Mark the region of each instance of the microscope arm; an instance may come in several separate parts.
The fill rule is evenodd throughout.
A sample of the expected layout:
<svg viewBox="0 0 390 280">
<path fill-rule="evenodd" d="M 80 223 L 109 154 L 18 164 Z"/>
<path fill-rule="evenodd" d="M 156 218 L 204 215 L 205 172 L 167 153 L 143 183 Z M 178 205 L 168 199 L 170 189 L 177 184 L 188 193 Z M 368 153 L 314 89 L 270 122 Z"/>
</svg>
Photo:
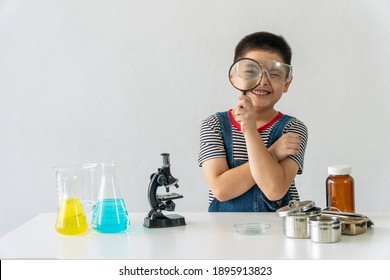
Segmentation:
<svg viewBox="0 0 390 280">
<path fill-rule="evenodd" d="M 159 209 L 159 202 L 157 199 L 157 189 L 159 186 L 158 182 L 158 178 L 160 175 L 159 173 L 155 173 L 151 175 L 151 180 L 148 189 L 148 197 L 149 203 L 152 209 L 155 210 Z"/>
</svg>

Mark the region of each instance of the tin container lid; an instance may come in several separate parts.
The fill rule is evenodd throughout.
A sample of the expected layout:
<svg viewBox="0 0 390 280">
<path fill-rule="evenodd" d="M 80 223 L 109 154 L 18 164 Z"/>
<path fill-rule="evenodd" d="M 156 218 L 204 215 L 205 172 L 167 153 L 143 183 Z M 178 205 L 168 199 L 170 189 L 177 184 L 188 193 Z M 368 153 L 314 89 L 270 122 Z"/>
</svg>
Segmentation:
<svg viewBox="0 0 390 280">
<path fill-rule="evenodd" d="M 314 201 L 301 201 L 291 200 L 288 205 L 281 208 L 276 211 L 276 212 L 279 217 L 283 217 L 296 215 L 309 210 L 313 208 L 315 205 Z"/>
<path fill-rule="evenodd" d="M 324 227 L 330 226 L 330 227 L 334 226 L 338 226 L 342 223 L 341 222 L 340 218 L 333 216 L 317 216 L 312 218 L 311 218 L 309 223 L 310 223 L 311 226 L 326 226 Z"/>
<path fill-rule="evenodd" d="M 325 210 L 325 208 L 322 212 L 323 215 L 331 216 L 335 216 L 340 218 L 342 222 L 345 220 L 351 220 L 351 219 L 355 221 L 360 220 L 366 220 L 367 222 L 367 226 L 369 227 L 374 226 L 374 224 L 372 220 L 368 217 L 362 214 L 357 213 L 345 212 L 335 211 Z"/>
</svg>

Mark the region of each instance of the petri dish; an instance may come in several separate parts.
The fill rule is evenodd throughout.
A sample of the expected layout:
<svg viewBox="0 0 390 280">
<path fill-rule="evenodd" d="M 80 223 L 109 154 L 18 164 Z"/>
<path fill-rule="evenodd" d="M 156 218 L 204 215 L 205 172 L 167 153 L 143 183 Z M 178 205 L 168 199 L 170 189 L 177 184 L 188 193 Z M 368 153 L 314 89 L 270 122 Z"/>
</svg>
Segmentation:
<svg viewBox="0 0 390 280">
<path fill-rule="evenodd" d="M 235 224 L 234 227 L 235 231 L 237 234 L 246 235 L 260 235 L 268 233 L 270 229 L 271 225 L 266 223 L 244 223 L 242 224 Z"/>
</svg>

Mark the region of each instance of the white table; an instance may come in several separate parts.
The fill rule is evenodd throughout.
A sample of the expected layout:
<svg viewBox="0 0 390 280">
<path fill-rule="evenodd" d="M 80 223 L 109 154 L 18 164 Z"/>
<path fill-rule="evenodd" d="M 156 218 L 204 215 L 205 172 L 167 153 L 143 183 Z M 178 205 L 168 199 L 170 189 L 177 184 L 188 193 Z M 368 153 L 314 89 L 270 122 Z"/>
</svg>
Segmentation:
<svg viewBox="0 0 390 280">
<path fill-rule="evenodd" d="M 69 236 L 58 234 L 54 228 L 56 213 L 44 213 L 36 217 L 0 238 L 0 259 L 137 259 L 141 260 L 158 259 L 174 259 L 191 260 L 218 259 L 222 260 L 233 259 L 266 259 L 270 260 L 293 259 L 370 259 L 377 260 L 381 259 L 390 260 L 390 214 L 378 213 L 364 213 L 375 223 L 374 227 L 368 229 L 366 233 L 355 236 L 342 236 L 342 240 L 338 243 L 324 244 L 313 243 L 310 239 L 291 239 L 284 236 L 282 232 L 282 220 L 273 213 L 218 213 L 196 212 L 184 213 L 176 212 L 185 217 L 187 225 L 173 228 L 147 229 L 142 226 L 146 213 L 130 213 L 131 227 L 127 232 L 118 234 L 103 234 L 90 229 L 85 235 L 77 236 Z M 239 235 L 234 232 L 234 223 L 265 222 L 271 224 L 271 230 L 267 234 L 254 236 Z"/>
</svg>

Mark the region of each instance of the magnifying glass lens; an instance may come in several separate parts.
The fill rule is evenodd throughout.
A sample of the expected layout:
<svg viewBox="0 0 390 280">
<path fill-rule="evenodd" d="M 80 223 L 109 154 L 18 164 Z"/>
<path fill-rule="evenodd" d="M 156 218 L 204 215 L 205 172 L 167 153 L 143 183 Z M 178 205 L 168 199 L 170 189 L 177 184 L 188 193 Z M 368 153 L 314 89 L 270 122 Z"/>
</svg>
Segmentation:
<svg viewBox="0 0 390 280">
<path fill-rule="evenodd" d="M 262 75 L 262 69 L 260 65 L 255 61 L 251 59 L 245 58 L 239 60 L 232 65 L 229 71 L 229 79 L 232 85 L 236 88 L 242 91 L 247 91 L 252 89 L 256 87 L 260 83 Z"/>
</svg>

